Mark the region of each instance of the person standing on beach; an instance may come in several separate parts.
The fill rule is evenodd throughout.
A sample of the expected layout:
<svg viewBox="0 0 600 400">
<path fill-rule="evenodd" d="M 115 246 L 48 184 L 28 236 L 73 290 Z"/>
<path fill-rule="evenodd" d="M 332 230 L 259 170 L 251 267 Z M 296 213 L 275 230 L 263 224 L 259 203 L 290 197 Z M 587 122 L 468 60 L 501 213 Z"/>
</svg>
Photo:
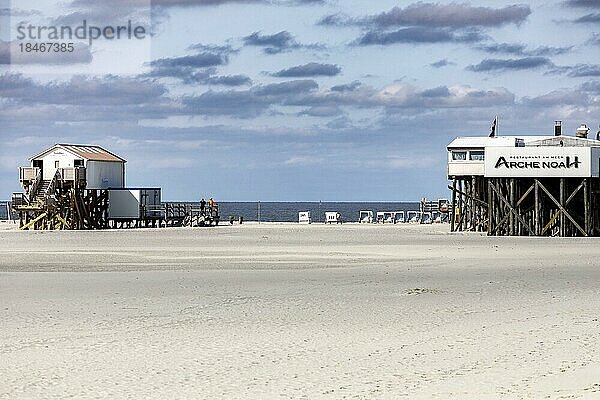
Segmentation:
<svg viewBox="0 0 600 400">
<path fill-rule="evenodd" d="M 213 198 L 211 197 L 209 200 L 209 205 L 211 209 L 212 209 L 215 203 L 214 202 Z"/>
<path fill-rule="evenodd" d="M 204 212 L 206 206 L 206 202 L 204 198 L 202 198 L 200 202 L 200 208 L 201 212 Z"/>
</svg>

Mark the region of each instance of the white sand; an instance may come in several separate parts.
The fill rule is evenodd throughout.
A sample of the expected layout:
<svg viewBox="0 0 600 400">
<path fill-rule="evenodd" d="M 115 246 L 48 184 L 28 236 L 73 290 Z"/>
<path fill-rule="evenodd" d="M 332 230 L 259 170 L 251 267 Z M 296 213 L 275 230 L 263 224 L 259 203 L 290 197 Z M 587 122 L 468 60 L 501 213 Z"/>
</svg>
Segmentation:
<svg viewBox="0 0 600 400">
<path fill-rule="evenodd" d="M 18 222 L 12 221 L 0 220 L 0 231 L 5 230 L 17 230 L 18 228 Z"/>
<path fill-rule="evenodd" d="M 527 399 L 600 398 L 600 243 L 598 239 L 490 238 L 477 234 L 447 234 L 447 226 L 283 225 L 264 224 L 206 229 L 173 229 L 85 232 L 0 232 L 0 399 L 86 398 L 187 399 L 355 398 L 360 399 Z"/>
</svg>

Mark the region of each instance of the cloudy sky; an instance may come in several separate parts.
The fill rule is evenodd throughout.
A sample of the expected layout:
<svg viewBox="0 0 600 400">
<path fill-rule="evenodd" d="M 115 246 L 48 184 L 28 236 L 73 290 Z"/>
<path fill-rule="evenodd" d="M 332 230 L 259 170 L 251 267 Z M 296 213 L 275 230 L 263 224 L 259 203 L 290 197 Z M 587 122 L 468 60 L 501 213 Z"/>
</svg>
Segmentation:
<svg viewBox="0 0 600 400">
<path fill-rule="evenodd" d="M 62 2 L 0 0 L 0 64 L 0 199 L 7 199 L 18 187 L 17 166 L 27 164 L 28 157 L 57 142 L 99 144 L 127 159 L 127 183 L 132 186 L 161 186 L 166 200 L 192 200 L 212 194 L 218 200 L 276 201 L 415 200 L 423 196 L 447 196 L 445 147 L 455 136 L 486 135 L 495 116 L 499 117 L 499 134 L 551 134 L 554 120 L 563 120 L 567 134 L 584 122 L 596 133 L 600 119 L 600 6 L 599 0 L 535 1 L 422 2 L 345 0 L 154 0 L 70 0 Z M 84 21 L 102 27 L 132 24 L 146 27 L 150 35 L 143 40 L 125 39 L 72 40 L 75 50 L 68 54 L 18 54 L 17 26 L 78 26 Z"/>
</svg>

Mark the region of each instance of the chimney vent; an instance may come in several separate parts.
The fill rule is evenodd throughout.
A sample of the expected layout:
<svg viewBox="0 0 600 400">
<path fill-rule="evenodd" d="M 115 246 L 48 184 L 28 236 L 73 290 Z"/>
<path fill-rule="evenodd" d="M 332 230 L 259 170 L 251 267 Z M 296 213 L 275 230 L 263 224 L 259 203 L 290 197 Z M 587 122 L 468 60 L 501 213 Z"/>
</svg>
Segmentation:
<svg viewBox="0 0 600 400">
<path fill-rule="evenodd" d="M 554 135 L 557 136 L 561 136 L 562 134 L 562 121 L 558 120 L 556 121 L 555 122 L 554 131 Z"/>
</svg>

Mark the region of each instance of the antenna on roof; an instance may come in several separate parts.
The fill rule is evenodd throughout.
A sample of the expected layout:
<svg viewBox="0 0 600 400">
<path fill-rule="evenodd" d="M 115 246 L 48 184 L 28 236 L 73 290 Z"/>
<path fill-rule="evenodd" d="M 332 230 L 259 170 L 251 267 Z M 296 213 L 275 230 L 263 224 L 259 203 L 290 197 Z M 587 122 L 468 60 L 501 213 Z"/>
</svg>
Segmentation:
<svg viewBox="0 0 600 400">
<path fill-rule="evenodd" d="M 490 131 L 489 137 L 491 137 L 492 138 L 497 136 L 497 129 L 498 117 L 496 116 L 491 126 Z"/>
</svg>

